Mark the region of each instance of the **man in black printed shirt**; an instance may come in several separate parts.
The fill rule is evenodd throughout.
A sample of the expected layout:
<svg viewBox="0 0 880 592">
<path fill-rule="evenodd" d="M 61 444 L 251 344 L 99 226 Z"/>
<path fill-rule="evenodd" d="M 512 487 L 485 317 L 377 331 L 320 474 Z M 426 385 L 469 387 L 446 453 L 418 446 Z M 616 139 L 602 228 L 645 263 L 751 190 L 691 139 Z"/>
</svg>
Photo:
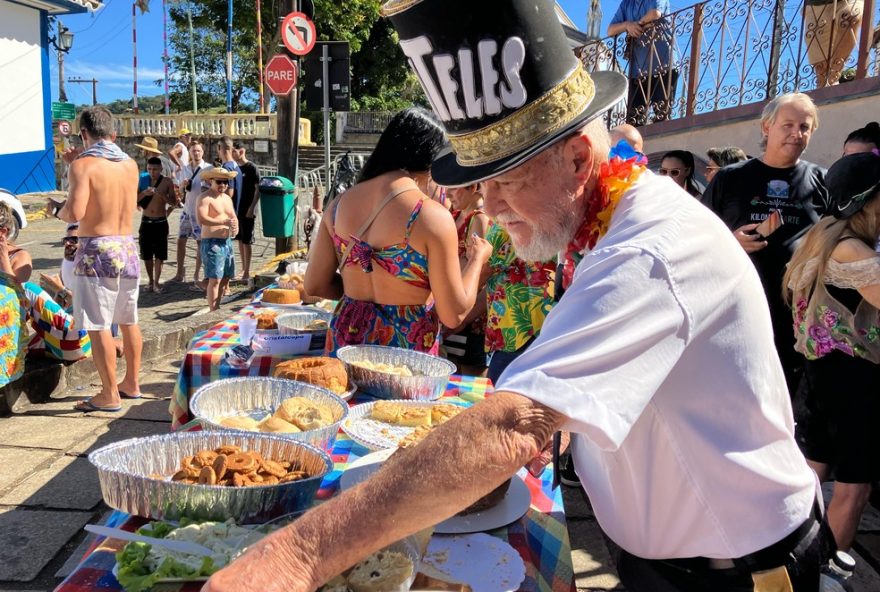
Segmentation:
<svg viewBox="0 0 880 592">
<path fill-rule="evenodd" d="M 825 169 L 800 159 L 818 125 L 817 108 L 806 94 L 794 93 L 779 96 L 766 105 L 761 120 L 763 154 L 759 157 L 720 169 L 703 196 L 702 202 L 722 218 L 754 263 L 760 276 L 771 312 L 776 346 L 784 369 L 790 392 L 795 393 L 803 359 L 794 349 L 794 338 L 791 313 L 782 300 L 782 278 L 787 264 L 799 238 L 825 211 L 829 198 L 824 182 Z M 783 223 L 776 230 L 763 236 L 758 233 L 759 225 L 776 209 Z"/>
</svg>

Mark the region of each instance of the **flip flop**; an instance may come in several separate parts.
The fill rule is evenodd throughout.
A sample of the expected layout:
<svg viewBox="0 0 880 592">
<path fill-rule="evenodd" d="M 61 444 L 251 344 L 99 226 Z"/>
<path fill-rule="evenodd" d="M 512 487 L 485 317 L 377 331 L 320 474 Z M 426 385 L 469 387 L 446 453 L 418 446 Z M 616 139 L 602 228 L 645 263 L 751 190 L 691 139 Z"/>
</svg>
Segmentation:
<svg viewBox="0 0 880 592">
<path fill-rule="evenodd" d="M 192 284 L 189 289 L 194 292 L 203 293 L 205 292 L 205 289 L 201 288 L 200 286 L 196 284 Z"/>
<path fill-rule="evenodd" d="M 121 390 L 118 390 L 119 394 L 121 398 L 125 399 L 129 399 L 133 400 L 140 399 L 143 397 L 143 393 L 139 393 L 135 395 L 131 395 Z"/>
<path fill-rule="evenodd" d="M 75 404 L 74 409 L 80 411 L 88 413 L 89 412 L 94 412 L 98 411 L 103 412 L 118 412 L 122 410 L 122 406 L 110 407 L 100 407 L 91 403 L 91 399 L 86 399 Z"/>
</svg>

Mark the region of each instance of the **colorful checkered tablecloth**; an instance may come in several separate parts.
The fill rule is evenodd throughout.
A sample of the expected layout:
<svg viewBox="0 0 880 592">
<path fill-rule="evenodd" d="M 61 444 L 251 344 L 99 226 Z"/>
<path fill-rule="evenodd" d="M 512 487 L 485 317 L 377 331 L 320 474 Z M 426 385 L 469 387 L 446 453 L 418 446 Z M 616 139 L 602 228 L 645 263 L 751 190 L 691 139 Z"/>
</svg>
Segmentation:
<svg viewBox="0 0 880 592">
<path fill-rule="evenodd" d="M 544 592 L 575 592 L 570 546 L 561 491 L 552 489 L 552 468 L 548 466 L 539 479 L 521 469 L 520 474 L 531 494 L 531 507 L 523 517 L 509 525 L 489 532 L 507 542 L 520 553 L 526 567 L 526 578 L 519 589 Z M 216 326 L 195 339 L 180 372 L 171 408 L 178 428 L 188 429 L 188 398 L 201 386 L 219 378 L 249 375 L 268 375 L 273 359 L 256 360 L 248 371 L 240 371 L 218 363 L 222 349 L 238 338 L 234 320 Z M 115 563 L 115 552 L 122 546 L 117 540 L 99 540 L 75 571 L 56 588 L 56 592 L 83 592 L 97 590 L 122 590 L 111 572 Z M 334 469 L 325 476 L 317 496 L 319 501 L 328 499 L 337 493 L 341 475 L 349 464 L 372 452 L 340 432 L 331 451 Z M 471 404 L 483 399 L 491 388 L 487 379 L 463 376 L 451 376 L 443 398 L 452 402 Z M 112 523 L 133 531 L 144 523 L 143 519 L 116 512 L 111 517 Z M 195 592 L 201 588 L 200 582 L 176 585 L 162 585 L 165 591 Z M 355 397 L 351 404 L 363 402 L 363 398 Z"/>
</svg>

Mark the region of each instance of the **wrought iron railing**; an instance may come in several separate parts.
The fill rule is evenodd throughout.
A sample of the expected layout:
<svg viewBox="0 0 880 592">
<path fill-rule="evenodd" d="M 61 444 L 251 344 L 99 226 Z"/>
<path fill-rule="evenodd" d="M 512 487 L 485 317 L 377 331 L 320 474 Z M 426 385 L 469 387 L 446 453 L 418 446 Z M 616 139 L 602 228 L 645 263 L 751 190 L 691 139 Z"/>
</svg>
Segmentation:
<svg viewBox="0 0 880 592">
<path fill-rule="evenodd" d="M 342 128 L 345 133 L 381 134 L 390 121 L 395 112 L 346 112 L 344 113 L 337 113 L 337 126 Z"/>
<path fill-rule="evenodd" d="M 811 0 L 709 0 L 672 13 L 647 26 L 643 35 L 634 39 L 622 34 L 591 42 L 576 50 L 589 71 L 616 70 L 630 77 L 629 101 L 618 106 L 612 113 L 612 124 L 626 120 L 636 125 L 688 116 L 762 101 L 782 93 L 811 90 L 831 84 L 880 75 L 880 20 L 876 9 L 878 0 L 832 0 L 825 4 L 810 4 Z"/>
</svg>

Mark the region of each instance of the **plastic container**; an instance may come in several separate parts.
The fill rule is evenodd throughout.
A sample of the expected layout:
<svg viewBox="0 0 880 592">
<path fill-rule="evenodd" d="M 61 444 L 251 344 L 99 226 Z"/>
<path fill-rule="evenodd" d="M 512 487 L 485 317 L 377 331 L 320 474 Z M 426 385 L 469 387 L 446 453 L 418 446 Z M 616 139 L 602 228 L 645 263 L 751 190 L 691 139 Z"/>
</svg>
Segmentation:
<svg viewBox="0 0 880 592">
<path fill-rule="evenodd" d="M 295 200 L 296 187 L 287 177 L 273 176 L 261 178 L 259 186 L 260 196 L 260 206 L 264 236 L 282 238 L 294 235 L 296 213 Z"/>
<path fill-rule="evenodd" d="M 855 566 L 855 561 L 852 556 L 845 552 L 838 550 L 821 572 L 819 592 L 853 592 L 854 588 L 850 580 Z"/>
</svg>

